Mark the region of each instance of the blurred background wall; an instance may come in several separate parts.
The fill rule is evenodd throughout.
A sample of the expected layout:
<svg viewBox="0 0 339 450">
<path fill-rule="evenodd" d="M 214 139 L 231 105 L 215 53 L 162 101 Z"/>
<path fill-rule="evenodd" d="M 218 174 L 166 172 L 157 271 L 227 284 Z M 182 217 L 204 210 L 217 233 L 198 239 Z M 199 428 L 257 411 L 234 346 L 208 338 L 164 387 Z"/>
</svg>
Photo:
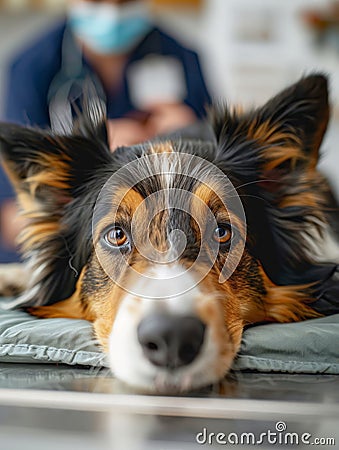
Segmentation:
<svg viewBox="0 0 339 450">
<path fill-rule="evenodd" d="M 181 41 L 188 44 L 199 52 L 210 90 L 215 98 L 246 105 L 255 105 L 261 103 L 288 83 L 313 70 L 319 70 L 329 73 L 331 80 L 331 95 L 334 119 L 325 148 L 329 147 L 322 164 L 339 191 L 339 148 L 337 152 L 339 137 L 339 0 L 153 0 L 155 18 L 166 28 Z M 6 66 L 14 53 L 62 15 L 67 0 L 0 0 L 0 111 L 4 85 L 4 73 Z"/>
</svg>

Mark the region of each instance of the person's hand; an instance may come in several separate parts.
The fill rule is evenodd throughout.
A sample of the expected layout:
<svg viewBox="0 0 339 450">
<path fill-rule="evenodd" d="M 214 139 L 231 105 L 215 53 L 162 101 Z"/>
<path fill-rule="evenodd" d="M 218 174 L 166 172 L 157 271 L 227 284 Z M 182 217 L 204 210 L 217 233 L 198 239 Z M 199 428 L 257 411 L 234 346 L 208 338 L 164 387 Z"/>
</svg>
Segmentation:
<svg viewBox="0 0 339 450">
<path fill-rule="evenodd" d="M 150 114 L 147 124 L 148 134 L 151 136 L 155 136 L 172 132 L 196 122 L 197 118 L 193 110 L 185 104 L 175 103 L 158 103 L 150 106 L 147 110 Z"/>
<path fill-rule="evenodd" d="M 1 238 L 5 246 L 9 248 L 14 250 L 16 246 L 16 240 L 18 235 L 25 225 L 26 221 L 23 217 L 19 215 L 19 210 L 17 204 L 14 200 L 5 200 L 1 206 L 0 213 L 0 220 Z"/>
<path fill-rule="evenodd" d="M 108 138 L 111 151 L 114 151 L 117 147 L 122 146 L 128 146 L 140 143 L 145 141 L 150 138 L 149 131 L 147 127 L 141 122 L 137 120 L 129 118 L 122 118 L 120 119 L 114 119 L 108 120 L 107 126 L 108 132 Z"/>
<path fill-rule="evenodd" d="M 140 143 L 159 135 L 169 133 L 194 123 L 198 119 L 191 108 L 184 104 L 172 103 L 160 103 L 151 105 L 144 114 L 140 113 L 139 116 L 136 112 L 135 118 L 125 118 L 108 120 L 107 126 L 109 143 L 112 152 L 119 146 L 127 146 Z"/>
</svg>

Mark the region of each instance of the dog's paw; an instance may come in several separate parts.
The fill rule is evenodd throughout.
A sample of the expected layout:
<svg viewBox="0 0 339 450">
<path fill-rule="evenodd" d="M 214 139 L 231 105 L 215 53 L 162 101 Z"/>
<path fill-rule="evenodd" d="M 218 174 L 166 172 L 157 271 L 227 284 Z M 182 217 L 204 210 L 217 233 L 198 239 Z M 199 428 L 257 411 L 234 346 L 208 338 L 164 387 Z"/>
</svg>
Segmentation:
<svg viewBox="0 0 339 450">
<path fill-rule="evenodd" d="M 0 264 L 0 296 L 7 297 L 17 296 L 26 289 L 27 284 L 28 280 L 28 275 L 26 267 L 22 264 L 18 263 L 19 264 L 14 263 L 12 264 Z"/>
</svg>

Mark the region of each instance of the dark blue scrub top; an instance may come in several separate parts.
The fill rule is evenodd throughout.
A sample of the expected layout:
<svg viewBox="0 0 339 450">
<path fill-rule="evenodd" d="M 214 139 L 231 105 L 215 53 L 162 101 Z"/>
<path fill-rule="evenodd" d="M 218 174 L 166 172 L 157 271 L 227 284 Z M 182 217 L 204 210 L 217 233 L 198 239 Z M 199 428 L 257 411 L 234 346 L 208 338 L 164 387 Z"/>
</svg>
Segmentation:
<svg viewBox="0 0 339 450">
<path fill-rule="evenodd" d="M 64 22 L 42 37 L 30 47 L 17 56 L 9 70 L 5 104 L 5 116 L 3 120 L 20 124 L 46 127 L 50 126 L 48 106 L 48 95 L 51 82 L 60 71 L 62 59 L 62 46 L 63 38 L 66 27 Z M 157 28 L 153 28 L 131 54 L 126 65 L 121 90 L 113 92 L 105 92 L 107 100 L 107 112 L 108 118 L 121 118 L 136 109 L 130 98 L 126 75 L 129 65 L 151 54 L 175 57 L 182 65 L 185 76 L 187 95 L 184 102 L 193 109 L 199 118 L 205 117 L 205 108 L 210 102 L 210 97 L 202 73 L 197 54 L 181 45 L 174 39 Z M 6 176 L 0 166 L 0 208 L 2 202 L 14 195 Z M 0 262 L 10 262 L 18 259 L 17 254 L 6 249 L 1 243 L 1 230 L 0 232 Z M 83 60 L 84 67 L 91 72 L 90 67 L 87 62 Z"/>
</svg>

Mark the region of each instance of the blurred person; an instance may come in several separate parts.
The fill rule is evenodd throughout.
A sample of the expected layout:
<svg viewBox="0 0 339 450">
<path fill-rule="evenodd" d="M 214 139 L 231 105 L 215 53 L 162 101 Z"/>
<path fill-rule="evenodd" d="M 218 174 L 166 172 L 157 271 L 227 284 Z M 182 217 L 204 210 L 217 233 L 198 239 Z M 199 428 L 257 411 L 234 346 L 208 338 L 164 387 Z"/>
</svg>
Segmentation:
<svg viewBox="0 0 339 450">
<path fill-rule="evenodd" d="M 176 40 L 154 25 L 150 15 L 149 0 L 114 0 L 108 1 L 70 0 L 65 21 L 46 33 L 16 57 L 9 69 L 5 106 L 5 121 L 42 127 L 50 127 L 58 132 L 66 132 L 71 125 L 74 112 L 80 108 L 83 89 L 88 79 L 94 84 L 96 93 L 106 105 L 110 146 L 112 150 L 120 145 L 130 145 L 144 141 L 157 135 L 168 133 L 191 124 L 204 117 L 206 105 L 210 104 L 210 98 L 203 76 L 197 54 L 179 44 Z M 21 221 L 17 216 L 12 190 L 4 173 L 0 173 L 0 262 L 10 262 L 19 259 L 15 250 L 15 239 L 21 227 Z"/>
</svg>

